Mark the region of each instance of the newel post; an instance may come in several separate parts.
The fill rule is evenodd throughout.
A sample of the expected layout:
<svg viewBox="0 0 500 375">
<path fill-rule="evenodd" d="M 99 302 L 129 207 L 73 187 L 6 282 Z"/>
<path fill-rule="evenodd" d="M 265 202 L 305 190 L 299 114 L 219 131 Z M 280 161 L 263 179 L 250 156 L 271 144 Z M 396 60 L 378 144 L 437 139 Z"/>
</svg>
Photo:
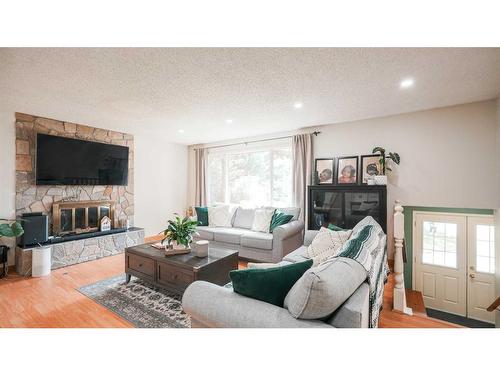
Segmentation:
<svg viewBox="0 0 500 375">
<path fill-rule="evenodd" d="M 403 246 L 404 236 L 404 221 L 403 208 L 400 201 L 396 199 L 394 209 L 394 244 L 395 248 L 394 259 L 394 279 L 395 283 L 394 287 L 393 304 L 393 309 L 412 316 L 412 309 L 407 307 L 406 302 L 406 298 L 404 282 Z"/>
</svg>

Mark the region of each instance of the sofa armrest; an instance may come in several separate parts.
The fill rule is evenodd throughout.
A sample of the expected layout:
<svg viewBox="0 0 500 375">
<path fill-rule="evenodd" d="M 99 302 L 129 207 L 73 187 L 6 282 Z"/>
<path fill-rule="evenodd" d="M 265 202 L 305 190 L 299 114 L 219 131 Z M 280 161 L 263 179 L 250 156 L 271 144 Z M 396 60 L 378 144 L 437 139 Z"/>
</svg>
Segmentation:
<svg viewBox="0 0 500 375">
<path fill-rule="evenodd" d="M 298 233 L 302 233 L 304 229 L 305 225 L 304 226 L 304 221 L 300 220 L 295 220 L 285 224 L 281 225 L 277 227 L 273 230 L 273 239 L 277 239 L 284 240 L 297 234 Z"/>
<path fill-rule="evenodd" d="M 272 258 L 273 262 L 280 262 L 286 255 L 302 246 L 303 240 L 304 222 L 301 220 L 296 220 L 277 227 L 273 230 L 273 253 Z"/>
<path fill-rule="evenodd" d="M 338 328 L 369 328 L 369 286 L 367 282 L 363 282 L 358 288 L 344 304 L 334 312 L 333 316 L 328 320 L 328 324 Z"/>
<path fill-rule="evenodd" d="M 230 328 L 313 328 L 331 328 L 332 326 L 321 321 L 313 320 L 299 320 L 292 317 L 286 309 L 264 302 L 243 296 L 233 292 L 233 288 L 223 287 L 203 281 L 195 281 L 185 290 L 182 300 L 182 307 L 187 314 L 200 325 L 207 327 Z"/>
<path fill-rule="evenodd" d="M 309 246 L 312 242 L 315 237 L 319 231 L 317 230 L 307 230 L 305 231 L 304 242 L 304 246 Z"/>
</svg>

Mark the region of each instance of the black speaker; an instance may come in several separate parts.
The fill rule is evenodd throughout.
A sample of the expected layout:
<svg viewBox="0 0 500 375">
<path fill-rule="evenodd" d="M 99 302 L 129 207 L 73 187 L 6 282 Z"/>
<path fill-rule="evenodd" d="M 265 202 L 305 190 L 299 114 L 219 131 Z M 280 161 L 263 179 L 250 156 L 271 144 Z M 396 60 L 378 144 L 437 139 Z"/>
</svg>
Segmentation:
<svg viewBox="0 0 500 375">
<path fill-rule="evenodd" d="M 22 220 L 21 222 L 25 233 L 21 236 L 20 243 L 22 247 L 38 244 L 42 244 L 48 241 L 48 219 L 47 215 L 40 213 L 28 213 L 22 215 Z"/>
</svg>

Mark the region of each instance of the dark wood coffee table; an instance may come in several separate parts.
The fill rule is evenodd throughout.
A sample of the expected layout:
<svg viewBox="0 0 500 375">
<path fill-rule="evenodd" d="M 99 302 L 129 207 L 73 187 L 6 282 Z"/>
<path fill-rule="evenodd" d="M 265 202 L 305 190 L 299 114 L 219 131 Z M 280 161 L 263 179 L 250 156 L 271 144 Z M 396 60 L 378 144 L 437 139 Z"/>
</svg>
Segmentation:
<svg viewBox="0 0 500 375">
<path fill-rule="evenodd" d="M 164 250 L 159 250 L 151 246 L 151 244 L 144 244 L 131 247 L 125 249 L 125 264 L 126 282 L 128 283 L 132 275 L 142 279 L 154 285 L 179 293 L 183 293 L 187 286 L 197 280 L 203 280 L 220 285 L 224 285 L 230 281 L 229 276 L 229 271 L 238 269 L 238 251 L 210 246 L 208 256 L 204 258 L 199 258 L 195 256 L 194 251 L 188 254 L 165 256 Z"/>
</svg>

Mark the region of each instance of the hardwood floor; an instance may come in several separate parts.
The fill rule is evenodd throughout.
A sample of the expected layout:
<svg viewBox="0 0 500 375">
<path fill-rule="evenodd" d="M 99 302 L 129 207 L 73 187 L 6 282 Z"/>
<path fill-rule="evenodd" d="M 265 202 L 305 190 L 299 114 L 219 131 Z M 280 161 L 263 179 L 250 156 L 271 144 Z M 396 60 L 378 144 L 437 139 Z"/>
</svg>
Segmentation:
<svg viewBox="0 0 500 375">
<path fill-rule="evenodd" d="M 102 327 L 125 328 L 133 327 L 130 323 L 78 292 L 79 287 L 121 274 L 124 270 L 124 255 L 121 254 L 52 271 L 51 275 L 39 278 L 26 278 L 11 272 L 7 278 L 0 280 L 0 327 L 35 328 L 84 328 L 91 327 L 98 328 Z M 392 311 L 392 298 L 393 280 L 391 275 L 385 288 L 384 299 L 384 306 L 380 318 L 380 328 L 450 328 L 459 326 L 427 317 L 416 304 L 417 298 L 409 292 L 407 299 L 410 307 L 417 307 L 415 315 L 411 317 L 397 312 Z M 244 268 L 248 262 L 240 261 L 239 267 Z"/>
</svg>

